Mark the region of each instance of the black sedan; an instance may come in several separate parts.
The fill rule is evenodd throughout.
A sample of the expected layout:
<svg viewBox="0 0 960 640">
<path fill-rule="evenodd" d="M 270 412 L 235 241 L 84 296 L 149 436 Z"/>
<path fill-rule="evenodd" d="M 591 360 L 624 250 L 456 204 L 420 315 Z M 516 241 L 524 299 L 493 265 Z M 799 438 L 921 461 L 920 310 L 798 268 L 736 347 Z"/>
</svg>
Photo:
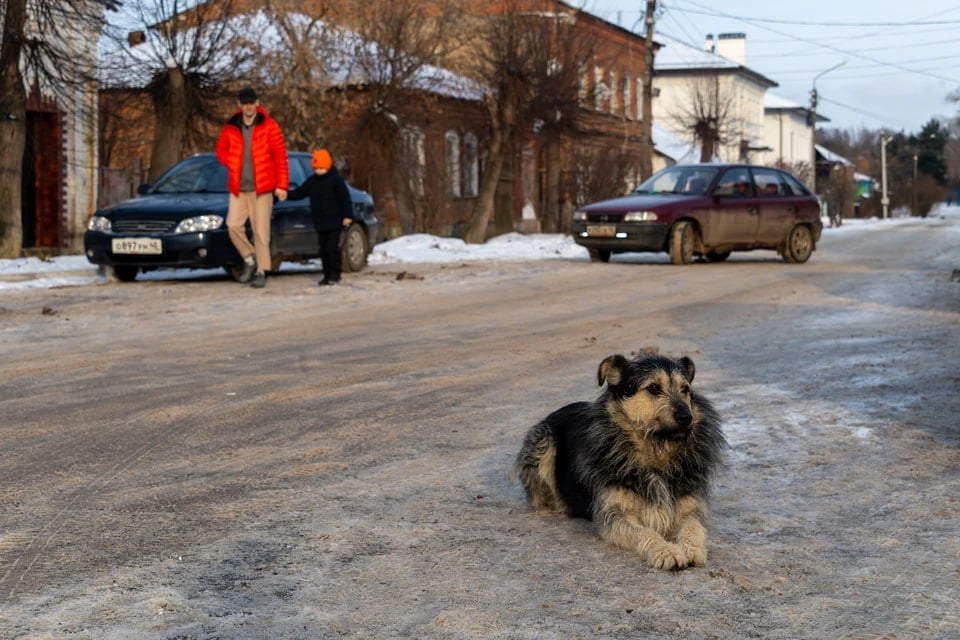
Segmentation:
<svg viewBox="0 0 960 640">
<path fill-rule="evenodd" d="M 712 262 L 724 261 L 733 251 L 764 249 L 776 250 L 788 263 L 804 263 L 809 259 L 823 231 L 819 204 L 816 197 L 792 174 L 775 168 L 740 164 L 694 164 L 670 166 L 653 175 L 628 196 L 585 205 L 574 213 L 572 227 L 574 241 L 588 249 L 592 260 L 606 262 L 612 254 L 624 252 L 667 252 L 673 264 L 688 264 L 698 255 Z"/>
<path fill-rule="evenodd" d="M 97 211 L 90 219 L 84 239 L 85 253 L 90 263 L 112 267 L 118 279 L 132 282 L 139 272 L 162 268 L 223 268 L 236 279 L 242 271 L 242 260 L 229 239 L 225 223 L 228 204 L 226 169 L 211 152 L 186 158 L 172 167 L 151 184 L 140 186 L 138 197 Z M 271 270 L 278 270 L 282 261 L 299 261 L 319 257 L 318 239 L 311 217 L 308 199 L 274 203 L 271 232 Z M 353 203 L 355 222 L 343 232 L 341 240 L 343 271 L 359 271 L 364 267 L 377 235 L 378 224 L 372 197 L 366 192 L 348 185 Z M 289 152 L 291 190 L 312 174 L 310 153 Z"/>
</svg>

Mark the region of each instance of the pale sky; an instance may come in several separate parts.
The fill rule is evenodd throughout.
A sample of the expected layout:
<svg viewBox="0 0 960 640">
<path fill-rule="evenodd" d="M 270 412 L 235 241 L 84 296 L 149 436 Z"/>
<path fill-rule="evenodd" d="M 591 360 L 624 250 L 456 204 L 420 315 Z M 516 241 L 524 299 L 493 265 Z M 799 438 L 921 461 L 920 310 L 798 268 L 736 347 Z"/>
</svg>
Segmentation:
<svg viewBox="0 0 960 640">
<path fill-rule="evenodd" d="M 815 76 L 842 62 L 842 66 L 821 76 L 815 81 L 819 96 L 818 113 L 831 120 L 820 127 L 850 129 L 881 129 L 917 133 L 932 117 L 947 118 L 960 115 L 960 105 L 946 101 L 947 94 L 960 89 L 960 2 L 937 0 L 814 0 L 758 2 L 754 0 L 658 0 L 656 30 L 689 44 L 702 47 L 707 34 L 738 33 L 746 34 L 748 67 L 780 84 L 769 91 L 808 107 Z M 632 31 L 642 32 L 646 0 L 566 0 L 572 4 Z"/>
</svg>

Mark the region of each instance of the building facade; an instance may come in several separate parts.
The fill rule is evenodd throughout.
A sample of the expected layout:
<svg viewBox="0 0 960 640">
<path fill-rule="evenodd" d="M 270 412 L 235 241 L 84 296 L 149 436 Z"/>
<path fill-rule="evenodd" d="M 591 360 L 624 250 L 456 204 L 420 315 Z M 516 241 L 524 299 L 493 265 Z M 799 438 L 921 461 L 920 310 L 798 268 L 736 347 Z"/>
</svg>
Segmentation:
<svg viewBox="0 0 960 640">
<path fill-rule="evenodd" d="M 28 89 L 26 139 L 22 169 L 22 212 L 23 250 L 27 253 L 55 253 L 81 250 L 87 220 L 96 207 L 98 188 L 98 115 L 96 82 L 92 78 L 80 77 L 60 81 L 54 86 L 29 66 L 25 64 L 24 75 Z M 56 30 L 56 47 L 65 55 L 69 55 L 77 72 L 96 69 L 98 35 L 89 32 L 99 22 L 88 18 L 103 14 L 103 3 L 85 3 L 86 8 L 75 12 L 65 12 Z M 42 28 L 40 19 L 27 20 L 28 38 L 52 38 L 53 33 Z"/>
</svg>

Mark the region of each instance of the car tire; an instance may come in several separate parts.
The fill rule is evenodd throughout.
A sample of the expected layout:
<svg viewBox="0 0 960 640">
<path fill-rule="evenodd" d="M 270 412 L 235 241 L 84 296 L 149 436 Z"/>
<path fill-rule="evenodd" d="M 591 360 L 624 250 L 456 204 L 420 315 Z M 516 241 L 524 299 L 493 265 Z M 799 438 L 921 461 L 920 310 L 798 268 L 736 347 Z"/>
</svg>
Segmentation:
<svg viewBox="0 0 960 640">
<path fill-rule="evenodd" d="M 694 249 L 696 242 L 696 230 L 688 221 L 680 221 L 673 228 L 671 232 L 669 253 L 673 264 L 678 265 L 690 264 L 693 260 Z"/>
<path fill-rule="evenodd" d="M 720 251 L 710 250 L 705 255 L 706 259 L 710 262 L 722 262 L 727 260 L 731 254 L 730 250 L 724 251 Z"/>
<path fill-rule="evenodd" d="M 237 282 L 244 282 L 243 279 L 244 266 L 241 262 L 241 264 L 231 265 L 224 265 L 223 268 L 226 272 L 229 275 Z"/>
<path fill-rule="evenodd" d="M 343 233 L 341 244 L 342 260 L 342 271 L 347 272 L 357 272 L 362 270 L 366 265 L 369 252 L 369 249 L 364 228 L 358 224 L 351 224 Z"/>
<path fill-rule="evenodd" d="M 783 253 L 784 260 L 789 263 L 804 263 L 811 257 L 814 247 L 813 238 L 809 228 L 805 225 L 797 225 L 792 228 L 787 237 L 786 244 Z"/>
<path fill-rule="evenodd" d="M 139 271 L 139 267 L 120 265 L 115 265 L 113 268 L 114 275 L 116 279 L 122 282 L 134 282 Z"/>
<path fill-rule="evenodd" d="M 589 248 L 588 251 L 591 262 L 599 262 L 606 263 L 610 261 L 611 255 L 611 251 L 609 250 Z"/>
</svg>

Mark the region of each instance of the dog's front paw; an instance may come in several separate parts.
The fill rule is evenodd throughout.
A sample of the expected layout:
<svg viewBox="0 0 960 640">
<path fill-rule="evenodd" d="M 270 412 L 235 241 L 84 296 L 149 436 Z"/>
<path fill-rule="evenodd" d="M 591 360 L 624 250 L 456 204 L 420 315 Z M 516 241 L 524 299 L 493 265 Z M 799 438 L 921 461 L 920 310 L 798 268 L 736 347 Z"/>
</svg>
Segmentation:
<svg viewBox="0 0 960 640">
<path fill-rule="evenodd" d="M 648 554 L 648 562 L 653 568 L 665 570 L 683 569 L 691 563 L 684 549 L 680 545 L 669 543 L 664 543 L 652 549 Z"/>
<path fill-rule="evenodd" d="M 687 544 L 681 544 L 682 548 L 691 566 L 705 566 L 707 562 L 707 551 L 705 547 Z"/>
</svg>

